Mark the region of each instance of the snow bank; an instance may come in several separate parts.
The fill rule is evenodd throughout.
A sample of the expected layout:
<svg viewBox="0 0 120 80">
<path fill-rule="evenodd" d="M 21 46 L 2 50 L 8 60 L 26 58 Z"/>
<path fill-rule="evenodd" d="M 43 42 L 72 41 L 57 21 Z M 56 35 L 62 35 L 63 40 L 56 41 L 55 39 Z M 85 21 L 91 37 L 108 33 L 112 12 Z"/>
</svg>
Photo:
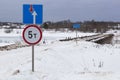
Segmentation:
<svg viewBox="0 0 120 80">
<path fill-rule="evenodd" d="M 26 47 L 9 51 L 3 51 L 5 52 L 0 51 L 0 80 L 120 80 L 120 63 L 119 65 L 120 57 L 120 45 L 113 45 L 115 46 L 109 45 L 101 45 L 90 42 L 80 41 L 79 40 L 77 45 L 75 41 L 63 42 L 56 41 L 62 38 L 69 37 L 75 37 L 75 33 L 69 32 L 57 32 L 51 31 L 53 32 L 48 31 L 44 31 L 46 32 L 43 32 L 43 41 L 45 38 L 47 42 L 50 42 L 45 44 L 40 43 L 39 45 L 35 46 L 35 73 L 31 72 L 31 58 L 32 56 L 31 51 L 31 47 Z M 85 36 L 94 34 L 95 33 L 89 34 L 91 33 L 78 33 L 79 36 Z M 19 72 L 15 74 L 15 73 L 18 69 L 19 71 Z"/>
<path fill-rule="evenodd" d="M 66 42 L 62 42 L 56 41 L 56 42 L 49 44 L 42 44 L 38 46 L 35 46 L 35 71 L 33 74 L 31 71 L 31 47 L 23 48 L 6 52 L 1 52 L 0 57 L 0 71 L 1 69 L 0 75 L 4 75 L 2 76 L 0 76 L 0 79 L 5 80 L 119 80 L 120 74 L 119 76 L 120 71 L 119 66 L 120 68 L 120 64 L 118 62 L 120 59 L 120 45 L 115 46 L 109 45 L 104 45 L 104 46 L 89 42 L 83 42 L 85 41 L 79 42 L 78 42 L 77 46 L 75 41 Z M 13 75 L 13 74 L 16 70 L 20 70 L 20 73 Z"/>
</svg>

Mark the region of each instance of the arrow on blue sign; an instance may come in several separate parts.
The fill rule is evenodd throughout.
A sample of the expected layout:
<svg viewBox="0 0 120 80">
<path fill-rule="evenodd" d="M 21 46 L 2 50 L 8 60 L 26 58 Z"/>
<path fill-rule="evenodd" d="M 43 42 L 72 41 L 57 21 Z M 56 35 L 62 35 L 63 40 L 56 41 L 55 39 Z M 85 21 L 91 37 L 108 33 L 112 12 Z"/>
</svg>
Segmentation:
<svg viewBox="0 0 120 80">
<path fill-rule="evenodd" d="M 23 23 L 26 24 L 42 24 L 43 20 L 43 5 L 36 5 L 24 4 L 23 7 Z"/>
</svg>

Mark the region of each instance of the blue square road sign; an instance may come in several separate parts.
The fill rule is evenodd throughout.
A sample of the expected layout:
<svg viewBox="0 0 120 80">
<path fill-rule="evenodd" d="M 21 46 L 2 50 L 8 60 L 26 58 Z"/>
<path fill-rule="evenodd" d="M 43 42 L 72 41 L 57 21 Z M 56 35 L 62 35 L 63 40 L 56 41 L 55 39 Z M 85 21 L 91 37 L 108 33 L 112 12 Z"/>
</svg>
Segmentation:
<svg viewBox="0 0 120 80">
<path fill-rule="evenodd" d="M 80 24 L 73 24 L 73 28 L 80 28 Z"/>
<path fill-rule="evenodd" d="M 24 4 L 23 7 L 23 23 L 26 24 L 34 24 L 34 19 L 33 12 L 35 12 L 36 13 L 35 18 L 35 24 L 42 24 L 43 20 L 43 5 L 36 5 Z"/>
</svg>

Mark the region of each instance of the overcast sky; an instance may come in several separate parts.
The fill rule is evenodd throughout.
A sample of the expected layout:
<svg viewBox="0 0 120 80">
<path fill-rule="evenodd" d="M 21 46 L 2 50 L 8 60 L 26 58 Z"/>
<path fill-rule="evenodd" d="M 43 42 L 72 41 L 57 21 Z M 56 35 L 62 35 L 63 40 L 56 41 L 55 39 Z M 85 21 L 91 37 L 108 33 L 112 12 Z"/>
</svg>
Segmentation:
<svg viewBox="0 0 120 80">
<path fill-rule="evenodd" d="M 22 22 L 22 8 L 23 4 L 43 4 L 43 9 L 44 11 L 43 16 L 44 14 L 43 19 L 45 21 L 58 21 L 70 19 L 72 21 L 79 21 L 92 20 L 92 19 L 100 21 L 104 20 L 105 21 L 120 21 L 120 0 L 0 0 L 0 21 L 3 21 Z"/>
</svg>

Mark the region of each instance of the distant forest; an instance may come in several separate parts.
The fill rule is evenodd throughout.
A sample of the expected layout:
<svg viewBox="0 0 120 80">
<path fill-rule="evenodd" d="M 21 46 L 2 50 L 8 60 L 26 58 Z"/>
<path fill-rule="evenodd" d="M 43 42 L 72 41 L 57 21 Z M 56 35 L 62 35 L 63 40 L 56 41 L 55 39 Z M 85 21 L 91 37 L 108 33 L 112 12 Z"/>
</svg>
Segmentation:
<svg viewBox="0 0 120 80">
<path fill-rule="evenodd" d="M 63 28 L 61 29 L 66 28 L 70 30 L 75 30 L 73 27 L 73 24 L 77 24 L 75 23 L 80 24 L 80 28 L 76 30 L 78 30 L 78 31 L 87 32 L 99 32 L 103 33 L 111 29 L 113 30 L 118 29 L 116 30 L 120 30 L 120 24 L 119 26 L 120 22 L 113 22 L 99 21 L 91 20 L 91 21 L 77 22 L 72 22 L 69 20 L 63 20 L 65 21 L 53 22 L 48 21 L 43 23 L 42 27 L 46 29 L 50 29 L 61 30 L 59 29 Z"/>
<path fill-rule="evenodd" d="M 45 29 L 55 29 L 56 31 L 63 30 L 67 29 L 68 31 L 71 30 L 72 31 L 76 29 L 73 28 L 73 24 L 80 24 L 80 28 L 76 30 L 79 30 L 77 31 L 88 32 L 94 32 L 99 33 L 97 32 L 103 33 L 107 31 L 112 29 L 113 30 L 120 30 L 120 22 L 105 21 L 95 21 L 95 20 L 80 22 L 81 21 L 75 22 L 73 22 L 69 20 L 65 20 L 61 21 L 55 22 L 48 21 L 43 23 L 41 26 L 42 27 Z M 16 28 L 23 28 L 20 26 L 25 24 L 19 23 L 15 22 L 17 23 L 9 22 L 0 22 L 0 28 L 2 28 L 4 26 L 11 26 L 8 28 L 13 28 L 11 29 Z M 20 27 L 17 27 L 18 26 Z"/>
</svg>

